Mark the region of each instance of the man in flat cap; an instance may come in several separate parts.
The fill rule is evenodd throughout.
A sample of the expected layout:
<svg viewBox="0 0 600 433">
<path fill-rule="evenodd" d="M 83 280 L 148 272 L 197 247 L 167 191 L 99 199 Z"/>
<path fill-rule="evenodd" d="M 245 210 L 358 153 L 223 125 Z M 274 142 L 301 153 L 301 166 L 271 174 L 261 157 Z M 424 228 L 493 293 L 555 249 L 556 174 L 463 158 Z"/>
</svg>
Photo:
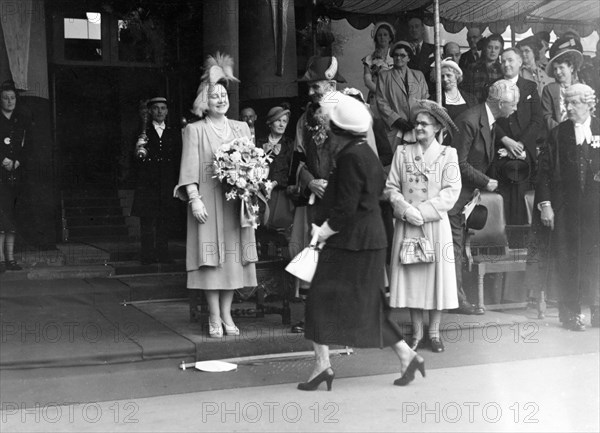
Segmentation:
<svg viewBox="0 0 600 433">
<path fill-rule="evenodd" d="M 168 112 L 168 106 L 167 99 L 161 96 L 150 99 L 147 103 L 149 114 L 151 120 L 145 129 L 146 142 L 142 145 L 139 140 L 136 147 L 135 164 L 137 182 L 131 214 L 140 218 L 141 250 L 140 256 L 142 264 L 146 265 L 157 262 L 168 263 L 172 262 L 168 248 L 169 230 L 173 223 L 173 219 L 176 214 L 177 201 L 173 198 L 173 187 L 177 184 L 178 174 L 178 165 L 177 154 L 181 148 L 181 133 L 179 129 L 168 127 L 165 122 Z"/>
</svg>

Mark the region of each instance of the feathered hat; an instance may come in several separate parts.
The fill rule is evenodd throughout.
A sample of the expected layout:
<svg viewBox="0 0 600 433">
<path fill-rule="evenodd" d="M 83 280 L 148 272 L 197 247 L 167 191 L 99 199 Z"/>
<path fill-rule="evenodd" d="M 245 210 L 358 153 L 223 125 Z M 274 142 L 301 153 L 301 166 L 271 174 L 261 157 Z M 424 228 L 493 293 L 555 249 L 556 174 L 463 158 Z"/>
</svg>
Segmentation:
<svg viewBox="0 0 600 433">
<path fill-rule="evenodd" d="M 233 74 L 234 59 L 231 56 L 217 52 L 214 56 L 209 55 L 204 64 L 204 72 L 201 78 L 201 82 L 198 89 L 196 98 L 193 104 L 192 112 L 199 116 L 203 116 L 208 109 L 208 94 L 212 87 L 218 84 L 223 84 L 226 88 L 229 82 L 240 82 Z"/>
</svg>

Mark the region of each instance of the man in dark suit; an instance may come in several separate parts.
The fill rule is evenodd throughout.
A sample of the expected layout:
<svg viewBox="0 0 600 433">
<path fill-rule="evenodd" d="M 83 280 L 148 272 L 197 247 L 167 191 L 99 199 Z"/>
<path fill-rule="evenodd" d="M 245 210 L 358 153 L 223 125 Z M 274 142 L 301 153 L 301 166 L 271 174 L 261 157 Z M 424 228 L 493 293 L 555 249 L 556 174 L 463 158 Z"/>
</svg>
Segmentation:
<svg viewBox="0 0 600 433">
<path fill-rule="evenodd" d="M 486 173 L 490 167 L 494 156 L 494 125 L 497 119 L 510 116 L 515 110 L 519 99 L 519 88 L 509 80 L 499 80 L 492 84 L 486 101 L 467 110 L 459 115 L 455 121 L 459 132 L 452 138 L 452 147 L 457 149 L 459 164 L 462 180 L 462 187 L 460 195 L 454 207 L 448 213 L 452 230 L 459 302 L 460 307 L 455 312 L 461 314 L 484 314 L 484 310 L 471 304 L 467 299 L 462 286 L 462 263 L 465 235 L 465 223 L 462 211 L 465 205 L 471 198 L 475 189 L 484 189 L 488 191 L 495 191 L 498 186 L 498 180 L 489 177 Z"/>
<path fill-rule="evenodd" d="M 472 27 L 467 29 L 467 41 L 470 48 L 467 52 L 463 53 L 460 57 L 459 66 L 463 71 L 466 71 L 481 58 L 481 51 L 478 47 L 479 42 L 482 38 L 481 34 L 481 30 L 477 27 Z"/>
<path fill-rule="evenodd" d="M 589 301 L 592 327 L 600 327 L 600 140 L 600 121 L 592 115 L 594 105 L 592 88 L 583 84 L 574 84 L 565 90 L 565 102 L 568 119 L 553 129 L 540 156 L 538 181 L 536 186 L 535 203 L 532 227 L 543 234 L 550 235 L 548 273 L 547 282 L 553 281 L 557 284 L 559 292 L 559 318 L 565 328 L 574 331 L 585 331 L 581 309 L 582 302 Z M 528 266 L 538 266 L 534 261 Z"/>
<path fill-rule="evenodd" d="M 177 183 L 179 162 L 177 156 L 181 148 L 181 133 L 179 129 L 166 126 L 165 121 L 168 111 L 167 100 L 163 97 L 156 97 L 149 100 L 148 106 L 151 123 L 144 129 L 148 141 L 142 146 L 138 145 L 136 152 L 136 167 L 137 182 L 131 214 L 140 218 L 141 250 L 141 262 L 146 265 L 156 262 L 167 263 L 171 262 L 168 247 L 169 228 L 176 210 L 177 201 L 173 197 L 173 188 Z"/>
<path fill-rule="evenodd" d="M 435 54 L 435 45 L 425 42 L 424 41 L 424 37 L 425 27 L 422 18 L 418 17 L 411 17 L 408 22 L 409 41 L 413 49 L 414 54 L 411 58 L 407 66 L 411 69 L 419 70 L 424 74 L 428 87 L 429 93 L 433 95 L 432 90 L 434 87 L 432 84 L 430 74 L 432 65 L 435 61 L 434 52 Z"/>
<path fill-rule="evenodd" d="M 520 92 L 520 96 L 516 112 L 507 118 L 498 119 L 496 137 L 498 149 L 503 155 L 497 154 L 494 163 L 495 171 L 500 183 L 499 192 L 503 195 L 508 224 L 527 224 L 527 213 L 524 197 L 525 192 L 531 189 L 531 176 L 535 170 L 537 155 L 536 142 L 543 120 L 542 108 L 536 83 L 521 77 L 520 72 L 523 62 L 520 49 L 511 47 L 504 50 L 501 56 L 501 64 L 505 79 L 517 85 Z"/>
</svg>

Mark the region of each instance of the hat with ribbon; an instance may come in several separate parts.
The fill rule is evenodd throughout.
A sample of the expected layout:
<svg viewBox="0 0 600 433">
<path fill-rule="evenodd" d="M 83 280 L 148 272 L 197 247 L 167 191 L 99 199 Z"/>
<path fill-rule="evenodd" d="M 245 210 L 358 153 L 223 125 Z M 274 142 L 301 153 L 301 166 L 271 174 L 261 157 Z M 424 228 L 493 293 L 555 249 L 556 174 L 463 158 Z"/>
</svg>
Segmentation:
<svg viewBox="0 0 600 433">
<path fill-rule="evenodd" d="M 375 39 L 377 35 L 378 30 L 383 27 L 387 29 L 390 34 L 391 39 L 389 40 L 393 41 L 395 37 L 395 32 L 393 27 L 390 23 L 383 21 L 376 23 L 371 33 L 372 40 L 373 39 Z"/>
<path fill-rule="evenodd" d="M 340 82 L 345 84 L 346 80 L 338 73 L 338 60 L 333 56 L 314 56 L 309 60 L 306 72 L 298 81 L 303 82 L 321 81 L 323 80 Z"/>
<path fill-rule="evenodd" d="M 395 43 L 394 43 L 389 52 L 390 56 L 394 57 L 393 56 L 394 52 L 398 49 L 401 48 L 405 49 L 407 53 L 408 53 L 410 58 L 414 57 L 413 45 L 406 41 L 399 41 Z"/>
<path fill-rule="evenodd" d="M 573 64 L 574 69 L 578 70 L 581 66 L 583 62 L 583 49 L 581 43 L 572 37 L 565 38 L 560 38 L 556 40 L 549 50 L 550 59 L 546 68 L 546 72 L 549 77 L 554 77 L 554 70 L 553 63 L 556 61 L 561 61 L 570 60 Z"/>
<path fill-rule="evenodd" d="M 426 113 L 430 115 L 434 118 L 441 124 L 443 128 L 452 133 L 458 132 L 458 129 L 450 117 L 446 109 L 434 101 L 426 100 L 418 100 L 416 105 L 411 110 L 411 118 L 413 123 L 419 113 Z"/>
<path fill-rule="evenodd" d="M 166 98 L 161 96 L 160 96 L 149 99 L 147 102 L 147 107 L 151 107 L 153 105 L 157 103 L 163 103 L 167 105 L 168 105 L 168 102 Z"/>
<path fill-rule="evenodd" d="M 270 125 L 285 115 L 289 116 L 291 112 L 288 105 L 286 104 L 281 104 L 281 106 L 276 106 L 271 108 L 268 113 L 267 116 L 266 125 Z"/>
</svg>

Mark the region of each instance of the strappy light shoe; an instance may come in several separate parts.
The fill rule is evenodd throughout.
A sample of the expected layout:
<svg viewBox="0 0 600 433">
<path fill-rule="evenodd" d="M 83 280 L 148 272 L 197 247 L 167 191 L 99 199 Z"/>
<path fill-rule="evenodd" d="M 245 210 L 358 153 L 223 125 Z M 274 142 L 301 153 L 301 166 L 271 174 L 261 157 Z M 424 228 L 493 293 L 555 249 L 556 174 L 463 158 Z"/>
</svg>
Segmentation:
<svg viewBox="0 0 600 433">
<path fill-rule="evenodd" d="M 231 336 L 236 336 L 240 335 L 240 331 L 238 327 L 234 324 L 232 325 L 228 325 L 225 321 L 221 320 L 226 335 Z"/>
<path fill-rule="evenodd" d="M 209 337 L 212 338 L 222 338 L 223 336 L 223 327 L 221 321 L 217 322 L 212 322 L 209 317 L 208 326 L 209 324 Z"/>
</svg>

